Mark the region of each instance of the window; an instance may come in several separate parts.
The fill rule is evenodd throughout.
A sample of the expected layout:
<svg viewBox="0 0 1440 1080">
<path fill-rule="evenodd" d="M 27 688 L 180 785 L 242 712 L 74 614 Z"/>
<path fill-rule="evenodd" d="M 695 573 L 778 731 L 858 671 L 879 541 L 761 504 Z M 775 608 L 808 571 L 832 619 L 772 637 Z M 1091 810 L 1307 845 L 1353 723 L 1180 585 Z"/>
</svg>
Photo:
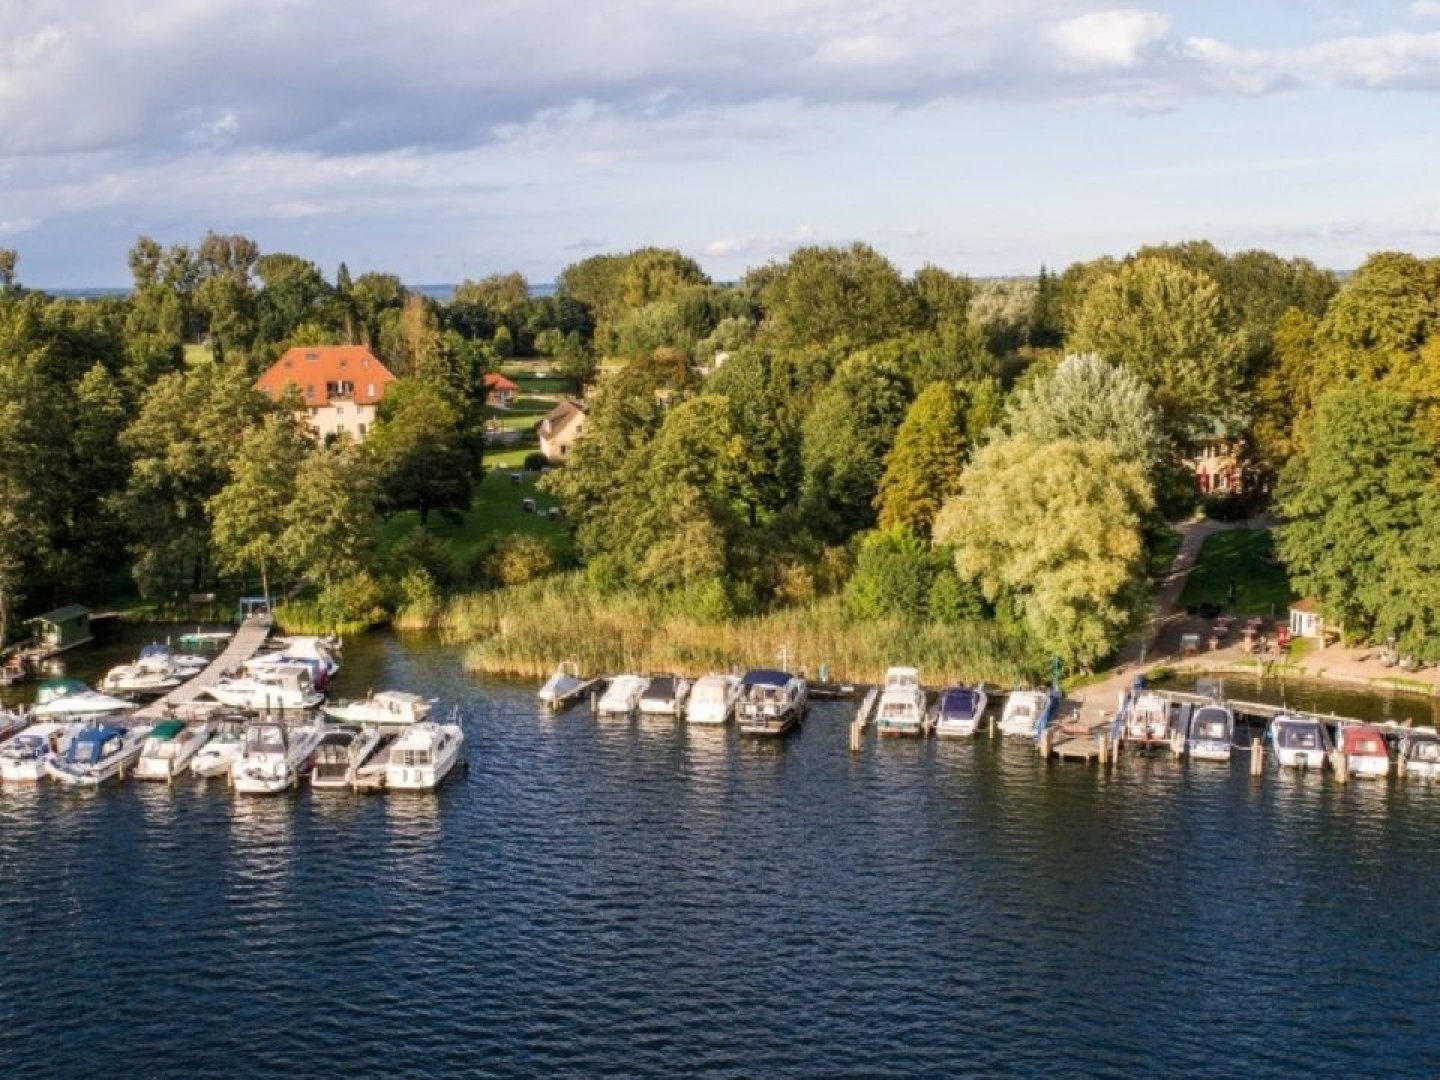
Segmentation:
<svg viewBox="0 0 1440 1080">
<path fill-rule="evenodd" d="M 374 383 L 369 383 L 367 386 L 367 396 L 373 399 L 376 395 L 376 388 Z"/>
<path fill-rule="evenodd" d="M 367 424 L 363 423 L 359 423 L 357 426 L 358 435 L 363 438 L 365 436 L 367 429 Z"/>
</svg>

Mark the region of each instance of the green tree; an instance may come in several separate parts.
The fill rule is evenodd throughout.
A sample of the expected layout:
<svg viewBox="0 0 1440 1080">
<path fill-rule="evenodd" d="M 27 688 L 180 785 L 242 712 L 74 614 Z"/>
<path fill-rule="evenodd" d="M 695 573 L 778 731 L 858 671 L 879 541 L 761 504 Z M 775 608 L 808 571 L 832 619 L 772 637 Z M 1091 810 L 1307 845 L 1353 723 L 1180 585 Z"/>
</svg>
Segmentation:
<svg viewBox="0 0 1440 1080">
<path fill-rule="evenodd" d="M 313 450 L 302 460 L 293 479 L 294 495 L 284 509 L 284 530 L 279 542 L 297 571 L 327 590 L 347 578 L 367 571 L 374 561 L 377 540 L 375 506 L 381 495 L 370 462 L 363 449 L 346 441 Z"/>
<path fill-rule="evenodd" d="M 465 424 L 465 411 L 440 384 L 413 377 L 392 384 L 377 411 L 377 420 L 364 445 L 375 470 L 380 492 L 379 508 L 385 515 L 412 509 L 418 512 L 422 524 L 427 523 L 430 513 L 437 512 L 457 525 L 470 507 L 478 455 L 473 451 Z"/>
<path fill-rule="evenodd" d="M 930 598 L 938 577 L 946 568 L 946 554 L 932 551 L 927 542 L 902 524 L 862 534 L 855 569 L 845 588 L 844 600 L 847 611 L 854 617 L 862 619 L 900 618 L 915 622 L 923 621 L 927 617 Z"/>
<path fill-rule="evenodd" d="M 270 596 L 270 571 L 284 572 L 294 568 L 283 534 L 295 492 L 296 476 L 310 446 L 292 413 L 277 411 L 243 436 L 232 465 L 229 480 L 207 503 L 212 522 L 212 541 L 221 572 L 239 573 L 252 568 L 259 570 L 264 595 Z"/>
<path fill-rule="evenodd" d="M 919 327 L 921 315 L 916 295 L 889 261 L 866 245 L 855 244 L 847 248 L 805 247 L 760 278 L 759 296 L 765 315 L 760 331 L 767 342 L 782 348 L 822 345 L 838 340 L 853 348 L 870 345 Z"/>
<path fill-rule="evenodd" d="M 962 578 L 977 582 L 986 598 L 994 604 L 1013 604 L 1038 644 L 1070 663 L 1088 668 L 1113 651 L 1133 624 L 1145 595 L 1145 555 L 1143 524 L 1154 502 L 1140 463 L 1123 459 L 1111 444 L 1064 439 L 1048 443 L 1022 436 L 990 442 L 977 453 L 962 479 L 962 493 L 944 506 L 935 524 L 935 542 L 954 545 L 956 570 Z"/>
<path fill-rule="evenodd" d="M 922 538 L 928 538 L 935 516 L 945 501 L 959 492 L 959 481 L 966 458 L 968 435 L 965 424 L 965 400 L 952 383 L 935 382 L 926 387 L 909 407 L 885 462 L 885 469 L 876 499 L 879 527 L 884 531 L 900 525 Z"/>
</svg>

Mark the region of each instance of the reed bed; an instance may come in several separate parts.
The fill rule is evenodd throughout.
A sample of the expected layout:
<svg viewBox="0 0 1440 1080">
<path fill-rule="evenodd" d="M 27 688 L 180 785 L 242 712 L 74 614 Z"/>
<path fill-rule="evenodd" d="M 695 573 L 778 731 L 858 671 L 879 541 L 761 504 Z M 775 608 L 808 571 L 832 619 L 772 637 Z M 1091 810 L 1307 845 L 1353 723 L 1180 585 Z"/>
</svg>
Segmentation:
<svg viewBox="0 0 1440 1080">
<path fill-rule="evenodd" d="M 402 612 L 395 624 L 401 628 L 436 630 L 447 642 L 471 644 L 466 667 L 483 673 L 543 679 L 560 660 L 574 660 L 587 673 L 668 671 L 688 675 L 781 664 L 815 678 L 823 672 L 833 680 L 875 682 L 891 664 L 918 666 L 928 683 L 983 680 L 1008 686 L 1032 681 L 1044 666 L 1031 648 L 991 623 L 948 625 L 887 620 L 859 622 L 847 618 L 837 597 L 756 617 L 739 617 L 723 622 L 705 621 L 668 606 L 663 599 L 639 595 L 599 596 L 588 590 L 579 576 L 572 573 L 505 590 L 457 596 L 436 610 Z"/>
</svg>

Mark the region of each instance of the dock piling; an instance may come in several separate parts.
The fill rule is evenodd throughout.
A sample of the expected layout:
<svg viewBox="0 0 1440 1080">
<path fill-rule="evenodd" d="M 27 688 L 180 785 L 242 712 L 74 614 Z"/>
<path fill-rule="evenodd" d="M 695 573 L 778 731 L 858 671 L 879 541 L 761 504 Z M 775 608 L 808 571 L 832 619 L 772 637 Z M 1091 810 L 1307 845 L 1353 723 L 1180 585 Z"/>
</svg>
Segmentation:
<svg viewBox="0 0 1440 1080">
<path fill-rule="evenodd" d="M 1252 777 L 1258 778 L 1262 776 L 1263 770 L 1263 748 L 1261 739 L 1252 739 L 1251 748 L 1250 773 Z"/>
<path fill-rule="evenodd" d="M 1052 730 L 1048 726 L 1042 730 L 1038 746 L 1039 755 L 1044 759 L 1048 760 L 1051 755 Z"/>
<path fill-rule="evenodd" d="M 1344 753 L 1340 751 L 1335 751 L 1332 756 L 1332 766 L 1335 772 L 1337 782 L 1342 783 L 1348 782 L 1348 756 Z"/>
<path fill-rule="evenodd" d="M 596 690 L 592 689 L 589 696 L 589 707 L 590 715 L 593 717 L 598 715 L 598 694 Z"/>
</svg>

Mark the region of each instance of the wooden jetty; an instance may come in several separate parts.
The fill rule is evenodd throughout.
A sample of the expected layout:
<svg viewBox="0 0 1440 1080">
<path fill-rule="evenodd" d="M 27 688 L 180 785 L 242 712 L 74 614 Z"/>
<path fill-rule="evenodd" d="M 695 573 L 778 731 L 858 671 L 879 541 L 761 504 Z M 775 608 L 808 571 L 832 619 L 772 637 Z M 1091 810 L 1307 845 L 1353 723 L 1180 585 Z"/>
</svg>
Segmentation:
<svg viewBox="0 0 1440 1080">
<path fill-rule="evenodd" d="M 269 616 L 251 616 L 245 620 L 232 638 L 226 649 L 195 677 L 135 713 L 137 720 L 154 721 L 164 717 L 178 707 L 195 703 L 207 688 L 218 682 L 226 671 L 240 668 L 258 652 L 270 634 L 272 626 Z"/>
</svg>

